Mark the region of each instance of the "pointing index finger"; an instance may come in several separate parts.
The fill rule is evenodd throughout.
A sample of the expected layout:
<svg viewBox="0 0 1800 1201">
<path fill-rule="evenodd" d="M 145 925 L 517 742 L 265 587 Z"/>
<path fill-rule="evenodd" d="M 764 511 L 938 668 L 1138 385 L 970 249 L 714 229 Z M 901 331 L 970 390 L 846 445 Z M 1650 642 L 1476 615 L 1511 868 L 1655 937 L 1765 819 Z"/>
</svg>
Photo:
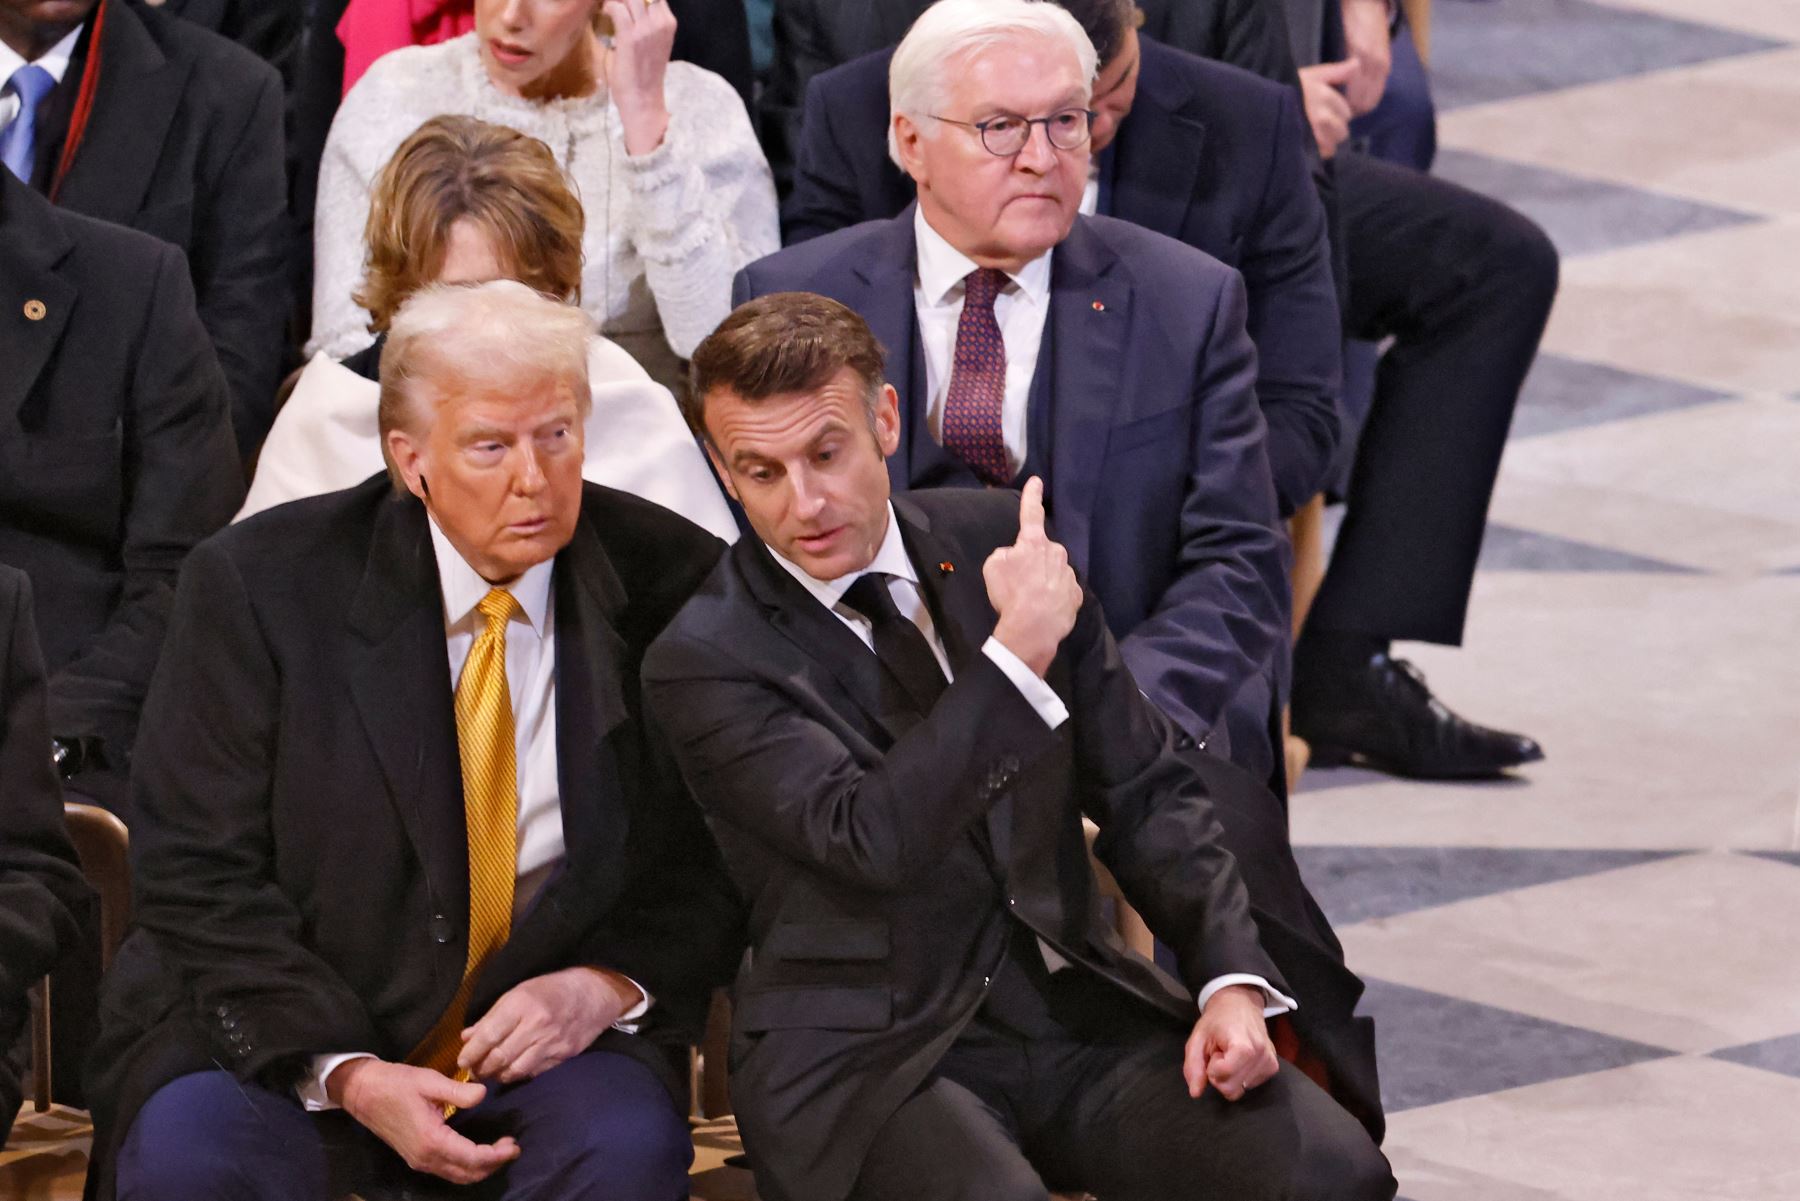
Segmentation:
<svg viewBox="0 0 1800 1201">
<path fill-rule="evenodd" d="M 1040 477 L 1033 476 L 1026 483 L 1021 495 L 1019 540 L 1036 539 L 1045 539 L 1045 511 L 1042 499 L 1043 485 Z"/>
</svg>

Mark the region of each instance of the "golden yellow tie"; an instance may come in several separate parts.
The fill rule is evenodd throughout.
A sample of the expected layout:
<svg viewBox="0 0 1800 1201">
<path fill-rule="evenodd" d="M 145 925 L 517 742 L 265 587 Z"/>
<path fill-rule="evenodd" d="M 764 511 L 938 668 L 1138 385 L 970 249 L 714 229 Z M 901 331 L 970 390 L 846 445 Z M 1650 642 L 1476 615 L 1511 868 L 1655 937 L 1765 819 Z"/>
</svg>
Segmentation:
<svg viewBox="0 0 1800 1201">
<path fill-rule="evenodd" d="M 494 587 L 477 606 L 487 625 L 472 645 L 456 688 L 455 711 L 467 826 L 470 913 L 466 965 L 461 983 L 446 1012 L 409 1058 L 409 1062 L 467 1080 L 456 1066 L 469 998 L 479 969 L 509 937 L 517 864 L 517 799 L 515 726 L 506 671 L 506 625 L 521 608 L 510 592 Z"/>
</svg>

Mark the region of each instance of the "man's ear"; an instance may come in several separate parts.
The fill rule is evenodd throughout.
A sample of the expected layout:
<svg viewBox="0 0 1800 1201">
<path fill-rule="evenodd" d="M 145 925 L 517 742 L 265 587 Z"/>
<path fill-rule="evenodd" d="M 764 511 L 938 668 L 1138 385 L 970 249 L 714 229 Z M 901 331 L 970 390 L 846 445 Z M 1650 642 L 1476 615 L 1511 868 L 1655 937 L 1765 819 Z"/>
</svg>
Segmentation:
<svg viewBox="0 0 1800 1201">
<path fill-rule="evenodd" d="M 884 460 L 896 453 L 899 445 L 901 423 L 898 411 L 897 390 L 890 384 L 884 383 L 876 403 L 874 414 L 874 424 L 877 443 Z"/>
<path fill-rule="evenodd" d="M 724 461 L 708 436 L 702 436 L 702 442 L 715 473 L 723 487 L 731 498 L 742 503 L 737 491 L 731 474 Z"/>
<path fill-rule="evenodd" d="M 906 113 L 895 113 L 892 117 L 893 132 L 902 168 L 922 190 L 927 184 L 926 171 L 921 145 L 924 135 L 918 125 Z"/>
<path fill-rule="evenodd" d="M 395 428 L 386 433 L 386 448 L 391 459 L 410 492 L 422 501 L 428 501 L 428 490 L 423 473 L 424 467 L 424 457 L 422 447 L 418 446 L 406 430 Z"/>
</svg>

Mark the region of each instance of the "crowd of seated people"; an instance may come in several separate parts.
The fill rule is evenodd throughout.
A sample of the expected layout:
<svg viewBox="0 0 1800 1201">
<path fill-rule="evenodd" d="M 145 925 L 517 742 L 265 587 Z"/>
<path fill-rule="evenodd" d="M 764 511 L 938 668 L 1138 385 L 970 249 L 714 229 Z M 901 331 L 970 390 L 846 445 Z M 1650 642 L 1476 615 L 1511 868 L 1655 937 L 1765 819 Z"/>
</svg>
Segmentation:
<svg viewBox="0 0 1800 1201">
<path fill-rule="evenodd" d="M 729 0 L 0 1 L 0 962 L 0 1121 L 18 1107 L 26 988 L 54 969 L 58 1098 L 93 1110 L 95 1198 L 428 1196 L 673 1198 L 687 1195 L 686 1058 L 714 989 L 733 985 L 733 1098 L 765 1200 L 1179 1195 L 1186 1179 L 1226 1181 L 1232 1197 L 1391 1198 L 1372 1030 L 1337 939 L 1299 874 L 1287 833 L 1286 713 L 1321 757 L 1424 778 L 1493 774 L 1542 756 L 1535 742 L 1457 718 L 1390 643 L 1459 640 L 1500 448 L 1556 286 L 1555 251 L 1524 217 L 1352 140 L 1386 93 L 1396 26 L 1386 0 L 894 0 L 775 0 L 767 77 L 748 58 L 757 7 Z M 94 910 L 55 810 L 58 798 L 102 804 L 131 829 L 131 930 L 99 980 Z M 1323 492 L 1349 513 L 1317 601 L 1296 640 L 1288 520 Z M 1121 946 L 1096 891 L 1082 816 L 1100 828 L 1091 846 L 1159 940 L 1153 962 Z"/>
</svg>

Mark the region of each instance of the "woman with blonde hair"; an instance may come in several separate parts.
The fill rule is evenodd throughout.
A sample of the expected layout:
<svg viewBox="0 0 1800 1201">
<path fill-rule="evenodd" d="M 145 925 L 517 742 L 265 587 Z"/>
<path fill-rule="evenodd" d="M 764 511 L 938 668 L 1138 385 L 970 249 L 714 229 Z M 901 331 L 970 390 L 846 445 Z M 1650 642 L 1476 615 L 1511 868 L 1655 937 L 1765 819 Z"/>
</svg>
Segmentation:
<svg viewBox="0 0 1800 1201">
<path fill-rule="evenodd" d="M 360 301 L 364 228 L 377 172 L 411 130 L 437 114 L 463 114 L 512 128 L 542 140 L 571 178 L 587 212 L 580 302 L 606 334 L 673 390 L 681 386 L 684 359 L 729 311 L 732 278 L 741 267 L 779 248 L 773 180 L 740 97 L 726 81 L 701 67 L 669 59 L 676 23 L 661 0 L 475 0 L 475 32 L 437 45 L 408 47 L 381 57 L 347 95 L 331 129 L 321 166 L 315 234 L 316 266 L 311 349 L 344 356 L 368 345 L 370 313 Z"/>
<path fill-rule="evenodd" d="M 263 447 L 241 518 L 279 503 L 352 485 L 383 469 L 377 425 L 379 363 L 387 326 L 405 300 L 427 284 L 513 279 L 566 303 L 578 301 L 582 287 L 584 209 L 547 146 L 515 130 L 461 115 L 432 118 L 407 137 L 376 177 L 366 223 L 366 272 L 356 296 L 377 341 L 341 363 L 321 352 L 305 367 Z M 597 333 L 590 340 L 589 373 L 593 404 L 586 423 L 585 478 L 661 503 L 729 541 L 737 528 L 714 476 L 688 431 L 673 396 L 622 349 Z"/>
</svg>

